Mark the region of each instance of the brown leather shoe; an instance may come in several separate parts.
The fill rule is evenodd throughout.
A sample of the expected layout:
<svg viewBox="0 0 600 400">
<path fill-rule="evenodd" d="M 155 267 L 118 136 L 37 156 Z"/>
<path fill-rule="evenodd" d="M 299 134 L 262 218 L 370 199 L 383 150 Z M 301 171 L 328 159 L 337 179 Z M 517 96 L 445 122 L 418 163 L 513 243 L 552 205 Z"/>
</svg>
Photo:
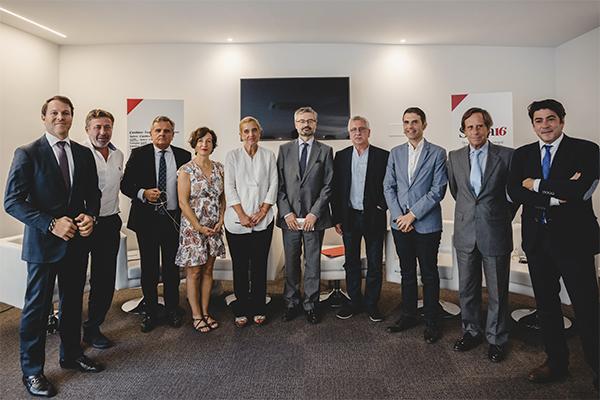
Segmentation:
<svg viewBox="0 0 600 400">
<path fill-rule="evenodd" d="M 535 368 L 529 372 L 528 377 L 528 381 L 536 383 L 543 383 L 554 382 L 559 381 L 565 379 L 568 375 L 568 369 L 560 370 L 552 369 L 546 360 L 543 364 Z"/>
</svg>

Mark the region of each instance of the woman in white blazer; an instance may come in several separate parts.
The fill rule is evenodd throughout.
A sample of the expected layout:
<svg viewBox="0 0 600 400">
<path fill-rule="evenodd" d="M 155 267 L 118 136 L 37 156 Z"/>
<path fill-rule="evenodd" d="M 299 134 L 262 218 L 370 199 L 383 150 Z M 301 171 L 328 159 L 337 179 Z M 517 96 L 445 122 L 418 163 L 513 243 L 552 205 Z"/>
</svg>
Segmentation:
<svg viewBox="0 0 600 400">
<path fill-rule="evenodd" d="M 225 221 L 226 235 L 232 260 L 236 301 L 232 305 L 236 326 L 243 327 L 248 323 L 248 317 L 251 316 L 256 324 L 261 325 L 266 321 L 266 304 L 265 306 L 267 260 L 272 237 L 274 214 L 272 205 L 276 203 L 278 182 L 276 160 L 273 152 L 258 145 L 263 131 L 257 118 L 249 116 L 243 118 L 239 124 L 239 131 L 242 147 L 227 153 L 225 164 L 225 190 L 226 202 Z"/>
</svg>

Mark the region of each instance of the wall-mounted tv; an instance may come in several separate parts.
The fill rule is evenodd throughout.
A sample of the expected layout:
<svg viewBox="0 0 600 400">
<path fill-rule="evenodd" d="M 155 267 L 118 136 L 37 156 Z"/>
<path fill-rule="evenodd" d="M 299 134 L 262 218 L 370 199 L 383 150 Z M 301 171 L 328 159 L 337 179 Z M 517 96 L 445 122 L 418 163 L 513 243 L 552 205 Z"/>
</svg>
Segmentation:
<svg viewBox="0 0 600 400">
<path fill-rule="evenodd" d="M 294 111 L 303 106 L 311 106 L 318 114 L 318 123 L 317 130 L 315 135 L 317 139 L 348 139 L 347 123 L 350 116 L 349 77 L 327 77 L 289 78 L 261 78 L 241 79 L 241 119 L 245 116 L 253 116 L 259 120 L 263 129 L 262 140 L 287 140 L 297 138 L 293 117 Z"/>
</svg>

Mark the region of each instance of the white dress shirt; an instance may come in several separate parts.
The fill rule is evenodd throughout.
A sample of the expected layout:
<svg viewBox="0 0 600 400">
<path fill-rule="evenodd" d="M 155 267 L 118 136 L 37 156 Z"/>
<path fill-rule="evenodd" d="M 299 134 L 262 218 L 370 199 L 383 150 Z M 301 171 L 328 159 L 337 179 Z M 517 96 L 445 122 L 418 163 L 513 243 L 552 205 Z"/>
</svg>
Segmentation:
<svg viewBox="0 0 600 400">
<path fill-rule="evenodd" d="M 424 142 L 423 137 L 414 149 L 412 145 L 409 141 L 408 144 L 408 178 L 409 186 L 412 182 L 413 177 L 416 167 L 424 146 Z"/>
<path fill-rule="evenodd" d="M 70 178 L 70 182 L 71 188 L 73 184 L 74 170 L 74 164 L 72 152 L 70 139 L 68 137 L 63 140 L 66 144 L 64 147 L 68 162 Z M 58 164 L 59 160 L 59 149 L 57 143 L 61 141 L 60 139 L 53 135 L 45 131 L 45 136 L 52 149 Z"/>
<path fill-rule="evenodd" d="M 255 154 L 252 158 L 243 147 L 231 151 L 227 153 L 224 169 L 224 188 L 226 200 L 226 209 L 224 217 L 224 223 L 227 230 L 235 234 L 241 234 L 265 230 L 273 220 L 274 214 L 273 206 L 269 210 L 265 218 L 252 228 L 242 226 L 236 213 L 232 206 L 239 204 L 248 216 L 257 212 L 263 203 L 274 205 L 277 199 L 278 181 L 276 159 L 273 152 L 259 146 Z"/>
<path fill-rule="evenodd" d="M 111 143 L 108 146 L 109 154 L 107 159 L 105 160 L 103 155 L 95 148 L 88 138 L 82 143 L 86 146 L 91 149 L 95 159 L 98 178 L 98 185 L 101 192 L 102 192 L 99 216 L 103 217 L 113 215 L 119 213 L 119 196 L 120 184 L 123 174 L 124 154 Z"/>
<path fill-rule="evenodd" d="M 369 153 L 369 147 L 364 151 L 362 155 L 359 155 L 357 149 L 353 146 L 351 166 L 351 176 L 350 199 L 350 204 L 353 209 L 362 211 L 364 208 L 363 199 L 364 201 L 364 194 Z"/>
<path fill-rule="evenodd" d="M 561 135 L 554 142 L 548 145 L 551 145 L 550 152 L 550 165 L 552 165 L 555 155 L 562 140 L 565 134 L 561 133 Z M 540 155 L 541 155 L 540 159 L 543 167 L 543 161 L 546 151 L 544 146 L 548 144 L 541 140 L 537 140 L 540 148 Z M 560 202 L 558 198 L 550 197 L 550 206 L 559 206 Z M 539 187 L 541 179 L 535 179 L 533 185 L 533 189 L 535 192 L 539 192 Z"/>
<path fill-rule="evenodd" d="M 165 158 L 167 170 L 166 177 L 167 201 L 167 210 L 175 210 L 178 208 L 177 187 L 177 167 L 176 162 L 172 148 L 170 146 L 165 149 Z M 155 156 L 155 163 L 156 181 L 158 186 L 160 162 L 162 150 L 153 145 Z M 138 197 L 141 201 L 146 202 L 144 195 L 143 197 L 144 190 L 152 188 L 147 188 L 138 190 Z"/>
</svg>

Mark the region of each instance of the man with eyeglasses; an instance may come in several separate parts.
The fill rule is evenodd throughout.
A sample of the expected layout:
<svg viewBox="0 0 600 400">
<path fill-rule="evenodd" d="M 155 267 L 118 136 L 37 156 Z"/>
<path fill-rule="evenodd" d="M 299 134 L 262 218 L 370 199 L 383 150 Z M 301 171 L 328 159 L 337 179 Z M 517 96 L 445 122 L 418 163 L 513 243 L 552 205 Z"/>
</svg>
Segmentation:
<svg viewBox="0 0 600 400">
<path fill-rule="evenodd" d="M 283 233 L 285 260 L 285 276 L 284 299 L 286 306 L 283 321 L 290 321 L 300 314 L 301 301 L 308 322 L 314 324 L 319 322 L 318 308 L 320 283 L 320 253 L 325 229 L 332 226 L 329 203 L 332 190 L 333 170 L 333 153 L 332 148 L 315 140 L 314 136 L 317 126 L 317 112 L 310 107 L 302 107 L 294 112 L 295 127 L 299 135 L 297 139 L 280 146 L 277 162 L 279 183 L 277 206 L 278 210 L 277 226 L 281 228 Z M 305 263 L 304 276 L 304 301 L 300 294 L 301 257 L 303 246 Z"/>
<path fill-rule="evenodd" d="M 102 193 L 101 199 L 100 210 L 96 226 L 92 235 L 91 246 L 90 289 L 88 303 L 88 318 L 83 324 L 83 341 L 98 349 L 111 348 L 115 344 L 100 331 L 100 326 L 103 322 L 110 307 L 114 292 L 116 272 L 116 263 L 120 240 L 120 232 L 122 221 L 119 215 L 119 188 L 123 172 L 124 154 L 111 143 L 114 119 L 110 112 L 99 109 L 93 109 L 86 115 L 85 128 L 88 137 L 84 143 L 92 151 L 96 164 L 99 188 Z"/>
<path fill-rule="evenodd" d="M 368 119 L 360 116 L 353 116 L 348 123 L 348 130 L 352 145 L 336 153 L 334 161 L 334 188 L 331 203 L 333 219 L 337 233 L 343 236 L 345 251 L 346 286 L 350 297 L 350 304 L 343 306 L 336 316 L 341 319 L 348 319 L 365 308 L 372 322 L 381 322 L 384 318 L 377 308 L 382 284 L 382 270 L 383 246 L 386 230 L 386 213 L 387 207 L 383 191 L 383 180 L 385 175 L 389 152 L 369 143 L 370 131 Z M 367 272 L 364 297 L 361 291 L 361 242 L 364 237 L 367 256 Z"/>
<path fill-rule="evenodd" d="M 22 252 L 22 259 L 27 262 L 27 284 L 20 328 L 20 357 L 23 376 L 22 380 L 28 392 L 33 396 L 52 397 L 57 391 L 44 375 L 46 332 L 49 311 L 51 307 L 55 281 L 58 277 L 60 304 L 60 368 L 77 370 L 84 372 L 99 372 L 105 369 L 102 365 L 84 355 L 81 345 L 81 326 L 82 300 L 87 268 L 90 236 L 94 229 L 94 223 L 100 208 L 100 195 L 94 158 L 89 149 L 71 140 L 69 134 L 73 118 L 73 103 L 65 96 L 54 96 L 44 103 L 41 110 L 41 118 L 45 127 L 45 133 L 36 141 L 16 149 L 7 180 L 4 204 L 6 212 L 25 224 Z"/>
<path fill-rule="evenodd" d="M 131 153 L 121 183 L 121 191 L 132 199 L 127 228 L 136 232 L 139 247 L 141 263 L 141 282 L 144 299 L 141 326 L 141 331 L 145 333 L 151 331 L 158 324 L 158 297 L 157 286 L 161 275 L 164 286 L 165 314 L 166 323 L 175 328 L 180 327 L 182 322 L 182 311 L 179 307 L 179 269 L 174 263 L 179 240 L 178 224 L 181 212 L 178 204 L 177 189 L 177 171 L 180 166 L 190 161 L 191 155 L 187 150 L 171 145 L 174 135 L 174 122 L 166 116 L 158 116 L 152 121 L 150 134 L 152 143 L 134 149 Z"/>
</svg>

